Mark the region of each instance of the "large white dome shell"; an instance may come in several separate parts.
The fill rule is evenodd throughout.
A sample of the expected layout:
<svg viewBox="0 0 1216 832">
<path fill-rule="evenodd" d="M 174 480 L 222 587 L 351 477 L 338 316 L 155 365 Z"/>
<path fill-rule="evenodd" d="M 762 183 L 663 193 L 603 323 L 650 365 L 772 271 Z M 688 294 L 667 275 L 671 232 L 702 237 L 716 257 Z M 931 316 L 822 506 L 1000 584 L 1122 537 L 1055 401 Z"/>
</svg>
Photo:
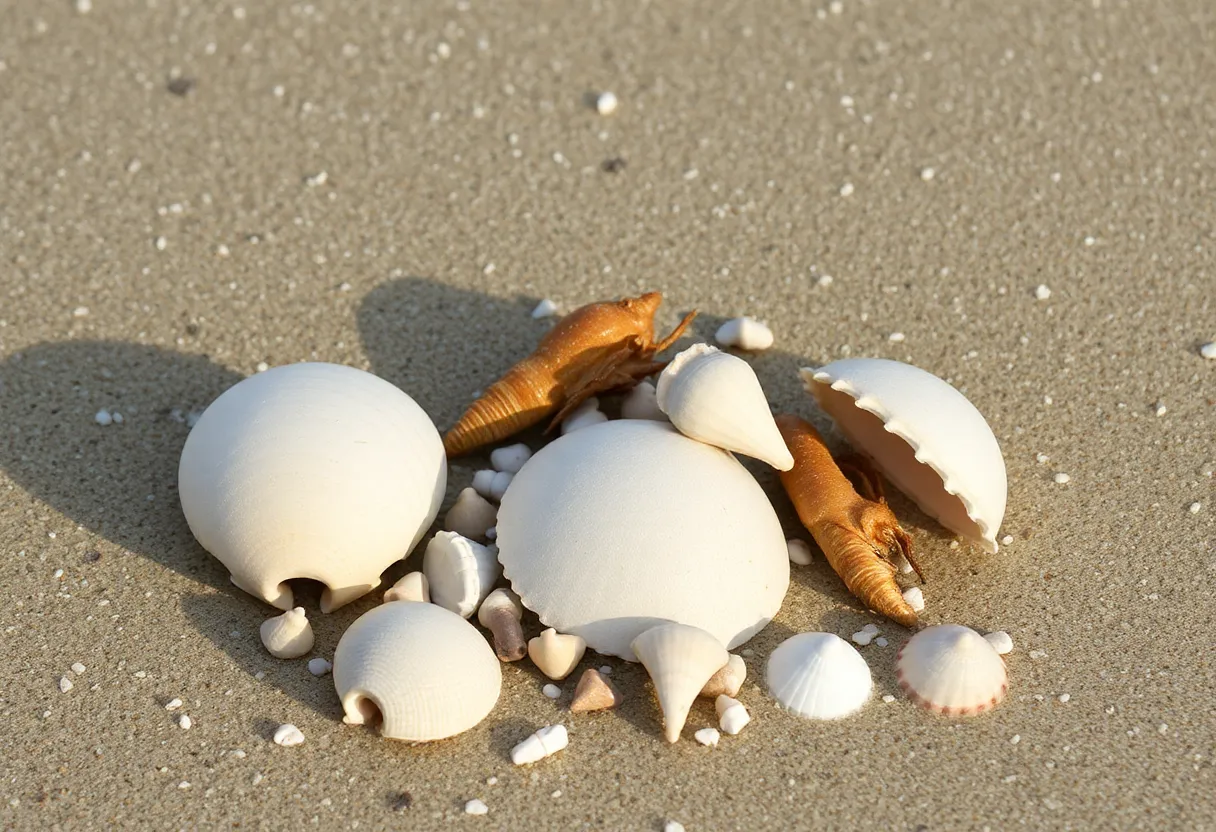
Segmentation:
<svg viewBox="0 0 1216 832">
<path fill-rule="evenodd" d="M 497 522 L 499 557 L 517 595 L 547 626 L 582 637 L 596 651 L 636 661 L 630 643 L 645 630 L 668 620 L 704 629 L 730 649 L 746 641 L 766 626 L 780 607 L 790 580 L 785 538 L 771 502 L 750 473 L 727 452 L 683 436 L 669 424 L 643 420 L 622 420 L 604 423 L 565 435 L 542 449 L 516 475 L 502 501 Z"/>
<path fill-rule="evenodd" d="M 355 368 L 323 363 L 302 363 L 275 368 L 238 382 L 210 405 L 193 428 L 183 450 L 179 470 L 179 494 L 187 522 L 198 541 L 227 567 L 235 585 L 277 607 L 290 610 L 294 602 L 287 579 L 310 578 L 326 584 L 321 610 L 330 611 L 372 590 L 387 567 L 408 554 L 434 520 L 444 494 L 447 470 L 441 439 L 431 420 L 416 402 L 389 382 Z"/>
</svg>

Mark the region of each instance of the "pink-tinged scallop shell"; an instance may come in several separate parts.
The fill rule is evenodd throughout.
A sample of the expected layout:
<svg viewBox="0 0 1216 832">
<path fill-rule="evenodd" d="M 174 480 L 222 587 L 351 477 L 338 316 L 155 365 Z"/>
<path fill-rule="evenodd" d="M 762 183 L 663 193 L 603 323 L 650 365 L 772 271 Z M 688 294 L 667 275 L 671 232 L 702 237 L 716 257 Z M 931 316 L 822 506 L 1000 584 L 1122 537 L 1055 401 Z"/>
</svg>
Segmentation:
<svg viewBox="0 0 1216 832">
<path fill-rule="evenodd" d="M 1005 663 L 990 643 L 975 631 L 959 625 L 940 625 L 927 628 L 913 636 L 897 655 L 896 669 L 899 685 L 913 702 L 924 708 L 950 716 L 979 714 L 996 706 L 1005 696 L 1009 685 Z"/>
</svg>

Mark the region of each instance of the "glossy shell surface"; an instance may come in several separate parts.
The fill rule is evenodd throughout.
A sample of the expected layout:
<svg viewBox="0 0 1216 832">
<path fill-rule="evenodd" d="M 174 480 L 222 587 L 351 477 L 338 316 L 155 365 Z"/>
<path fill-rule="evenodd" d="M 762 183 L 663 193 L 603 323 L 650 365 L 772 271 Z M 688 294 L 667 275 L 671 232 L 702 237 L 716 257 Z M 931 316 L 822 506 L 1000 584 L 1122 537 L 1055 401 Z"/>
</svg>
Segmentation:
<svg viewBox="0 0 1216 832">
<path fill-rule="evenodd" d="M 793 636 L 778 646 L 769 657 L 766 673 L 766 681 L 770 692 L 783 707 L 803 717 L 815 719 L 835 719 L 847 716 L 861 709 L 871 696 L 872 678 L 867 663 L 857 650 L 838 636 L 821 632 L 809 632 Z"/>
</svg>

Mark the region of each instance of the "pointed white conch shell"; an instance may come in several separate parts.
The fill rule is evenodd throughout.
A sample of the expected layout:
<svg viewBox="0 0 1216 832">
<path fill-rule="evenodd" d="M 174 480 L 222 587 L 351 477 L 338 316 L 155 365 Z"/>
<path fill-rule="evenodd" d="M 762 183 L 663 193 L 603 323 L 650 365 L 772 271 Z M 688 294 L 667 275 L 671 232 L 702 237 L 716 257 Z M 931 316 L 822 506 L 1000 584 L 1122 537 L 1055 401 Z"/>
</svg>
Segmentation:
<svg viewBox="0 0 1216 832">
<path fill-rule="evenodd" d="M 773 651 L 768 660 L 766 679 L 769 690 L 782 706 L 800 716 L 815 719 L 836 719 L 857 712 L 871 696 L 872 682 L 869 666 L 855 648 L 833 633 L 810 632 L 796 635 L 786 640 Z"/>
<path fill-rule="evenodd" d="M 528 654 L 532 661 L 545 675 L 554 680 L 560 680 L 569 675 L 584 655 L 587 645 L 585 640 L 579 636 L 559 633 L 550 627 L 528 642 Z"/>
<path fill-rule="evenodd" d="M 914 635 L 900 651 L 896 663 L 896 672 L 900 686 L 915 703 L 927 709 L 951 716 L 977 714 L 995 707 L 1005 696 L 1008 686 L 1007 670 L 1004 661 L 990 642 L 973 630 L 959 625 L 940 625 L 927 628 Z"/>
<path fill-rule="evenodd" d="M 773 345 L 774 337 L 770 328 L 764 324 L 750 317 L 745 316 L 727 321 L 720 326 L 715 334 L 715 340 L 726 347 L 734 347 L 748 351 L 760 351 L 768 349 Z"/>
<path fill-rule="evenodd" d="M 441 531 L 428 543 L 423 560 L 423 569 L 428 581 L 432 602 L 452 611 L 464 618 L 470 618 L 491 591 L 501 572 L 494 550 L 452 532 Z"/>
<path fill-rule="evenodd" d="M 746 678 L 747 670 L 745 662 L 741 656 L 731 654 L 727 664 L 717 670 L 701 690 L 698 696 L 716 699 L 719 695 L 736 696 Z"/>
<path fill-rule="evenodd" d="M 647 670 L 653 682 L 663 716 L 666 740 L 677 742 L 693 702 L 714 673 L 728 663 L 729 655 L 724 647 L 709 633 L 698 628 L 676 623 L 668 623 L 651 628 L 633 640 L 632 649 Z"/>
<path fill-rule="evenodd" d="M 752 368 L 744 360 L 705 344 L 695 344 L 673 358 L 659 378 L 656 392 L 658 405 L 680 431 L 690 438 L 759 459 L 782 471 L 793 468 L 793 458 L 778 430 L 764 393 Z"/>
<path fill-rule="evenodd" d="M 297 607 L 263 622 L 260 628 L 261 640 L 268 652 L 275 657 L 285 659 L 298 658 L 311 650 L 314 644 L 314 634 L 303 607 Z"/>
<path fill-rule="evenodd" d="M 738 734 L 751 720 L 750 715 L 743 704 L 737 700 L 725 695 L 720 695 L 715 702 L 715 708 L 719 718 L 719 726 L 723 732 L 733 736 Z"/>
<path fill-rule="evenodd" d="M 513 764 L 517 766 L 533 763 L 552 755 L 567 747 L 569 742 L 567 729 L 562 724 L 545 726 L 511 749 L 511 757 Z"/>
<path fill-rule="evenodd" d="M 657 421 L 668 421 L 667 416 L 658 406 L 655 386 L 648 381 L 641 381 L 623 399 L 621 405 L 621 417 L 627 419 L 645 419 Z"/>
<path fill-rule="evenodd" d="M 884 359 L 855 358 L 834 362 L 816 370 L 805 368 L 799 372 L 805 385 L 855 448 L 867 454 L 894 486 L 914 500 L 921 509 L 951 531 L 981 543 L 990 552 L 997 552 L 997 536 L 1006 508 L 1007 490 L 1005 462 L 991 429 L 974 405 L 948 383 L 915 366 Z"/>
<path fill-rule="evenodd" d="M 497 507 L 483 497 L 472 487 L 461 490 L 456 502 L 444 517 L 443 524 L 446 530 L 452 531 L 472 540 L 485 540 L 487 530 L 496 524 Z"/>
<path fill-rule="evenodd" d="M 185 441 L 179 468 L 179 496 L 189 527 L 202 546 L 225 565 L 237 587 L 283 610 L 294 607 L 289 578 L 309 578 L 325 584 L 320 610 L 329 612 L 374 589 L 385 569 L 411 551 L 436 516 L 445 491 L 447 462 L 437 429 L 419 405 L 389 382 L 355 368 L 321 363 L 301 363 L 274 368 L 241 381 L 218 397 L 203 413 Z"/>
<path fill-rule="evenodd" d="M 492 711 L 502 689 L 500 663 L 478 630 L 458 615 L 433 604 L 395 602 L 376 606 L 353 623 L 341 637 L 333 658 L 333 678 L 348 724 L 362 724 L 382 717 L 381 734 L 388 738 L 422 742 L 453 736 L 473 727 Z"/>
<path fill-rule="evenodd" d="M 415 571 L 408 573 L 398 580 L 383 596 L 383 602 L 387 603 L 395 601 L 407 601 L 427 603 L 431 601 L 428 581 L 424 573 Z"/>
</svg>

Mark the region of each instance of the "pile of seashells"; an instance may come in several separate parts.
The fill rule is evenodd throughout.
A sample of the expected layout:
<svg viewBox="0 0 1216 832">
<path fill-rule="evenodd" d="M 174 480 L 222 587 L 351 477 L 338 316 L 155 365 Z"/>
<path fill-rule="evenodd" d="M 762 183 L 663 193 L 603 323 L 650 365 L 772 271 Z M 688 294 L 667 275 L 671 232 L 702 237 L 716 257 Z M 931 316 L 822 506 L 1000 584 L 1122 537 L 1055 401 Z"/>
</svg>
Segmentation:
<svg viewBox="0 0 1216 832">
<path fill-rule="evenodd" d="M 349 724 L 379 723 L 384 737 L 423 743 L 459 734 L 482 721 L 498 703 L 502 665 L 528 657 L 546 677 L 559 681 L 573 672 L 587 649 L 644 664 L 653 682 L 669 742 L 677 742 L 695 698 L 713 696 L 724 732 L 739 732 L 750 718 L 737 696 L 747 671 L 742 658 L 728 653 L 762 630 L 779 611 L 789 585 L 790 561 L 806 544 L 786 540 L 771 501 L 734 454 L 750 456 L 775 468 L 802 521 L 848 589 L 868 607 L 910 629 L 921 625 L 896 577 L 901 572 L 921 571 L 907 536 L 882 496 L 883 475 L 945 527 L 994 551 L 1007 496 L 1004 462 L 992 432 L 979 412 L 949 384 L 916 367 L 888 360 L 849 359 L 801 373 L 806 388 L 862 456 L 838 464 L 810 423 L 794 415 L 775 416 L 749 363 L 707 344 L 694 344 L 666 364 L 652 358 L 677 340 L 696 313 L 657 343 L 652 322 L 660 294 L 587 305 L 562 318 L 532 353 L 480 396 L 443 439 L 416 401 L 385 380 L 349 367 L 311 362 L 279 367 L 244 380 L 221 395 L 198 420 L 183 450 L 178 478 L 183 509 L 193 534 L 229 571 L 235 586 L 286 612 L 262 625 L 263 643 L 278 658 L 302 657 L 314 644 L 305 610 L 294 606 L 290 578 L 324 583 L 320 610 L 327 613 L 374 590 L 386 568 L 411 553 L 437 517 L 446 488 L 447 460 L 546 420 L 562 434 L 533 455 L 526 444 L 498 447 L 443 517 L 443 527 L 425 546 L 421 571 L 408 573 L 342 635 L 332 662 L 333 681 Z M 990 641 L 963 626 L 921 628 L 897 655 L 898 683 L 914 703 L 950 715 L 979 713 L 998 704 L 1008 687 L 1004 660 Z M 831 633 L 803 633 L 786 640 L 769 656 L 765 684 L 783 707 L 808 718 L 835 719 L 858 711 L 872 694 L 870 669 L 856 648 Z M 574 713 L 613 708 L 622 696 L 602 674 L 590 668 L 581 675 L 570 709 Z M 511 753 L 517 763 L 534 762 L 566 746 L 567 732 L 560 724 L 540 729 Z M 598 394 L 624 393 L 619 421 L 599 412 Z M 520 623 L 526 608 L 548 628 L 529 642 Z M 752 322 L 734 327 L 763 349 L 773 339 Z M 716 744 L 718 732 L 703 728 L 697 740 Z"/>
</svg>

